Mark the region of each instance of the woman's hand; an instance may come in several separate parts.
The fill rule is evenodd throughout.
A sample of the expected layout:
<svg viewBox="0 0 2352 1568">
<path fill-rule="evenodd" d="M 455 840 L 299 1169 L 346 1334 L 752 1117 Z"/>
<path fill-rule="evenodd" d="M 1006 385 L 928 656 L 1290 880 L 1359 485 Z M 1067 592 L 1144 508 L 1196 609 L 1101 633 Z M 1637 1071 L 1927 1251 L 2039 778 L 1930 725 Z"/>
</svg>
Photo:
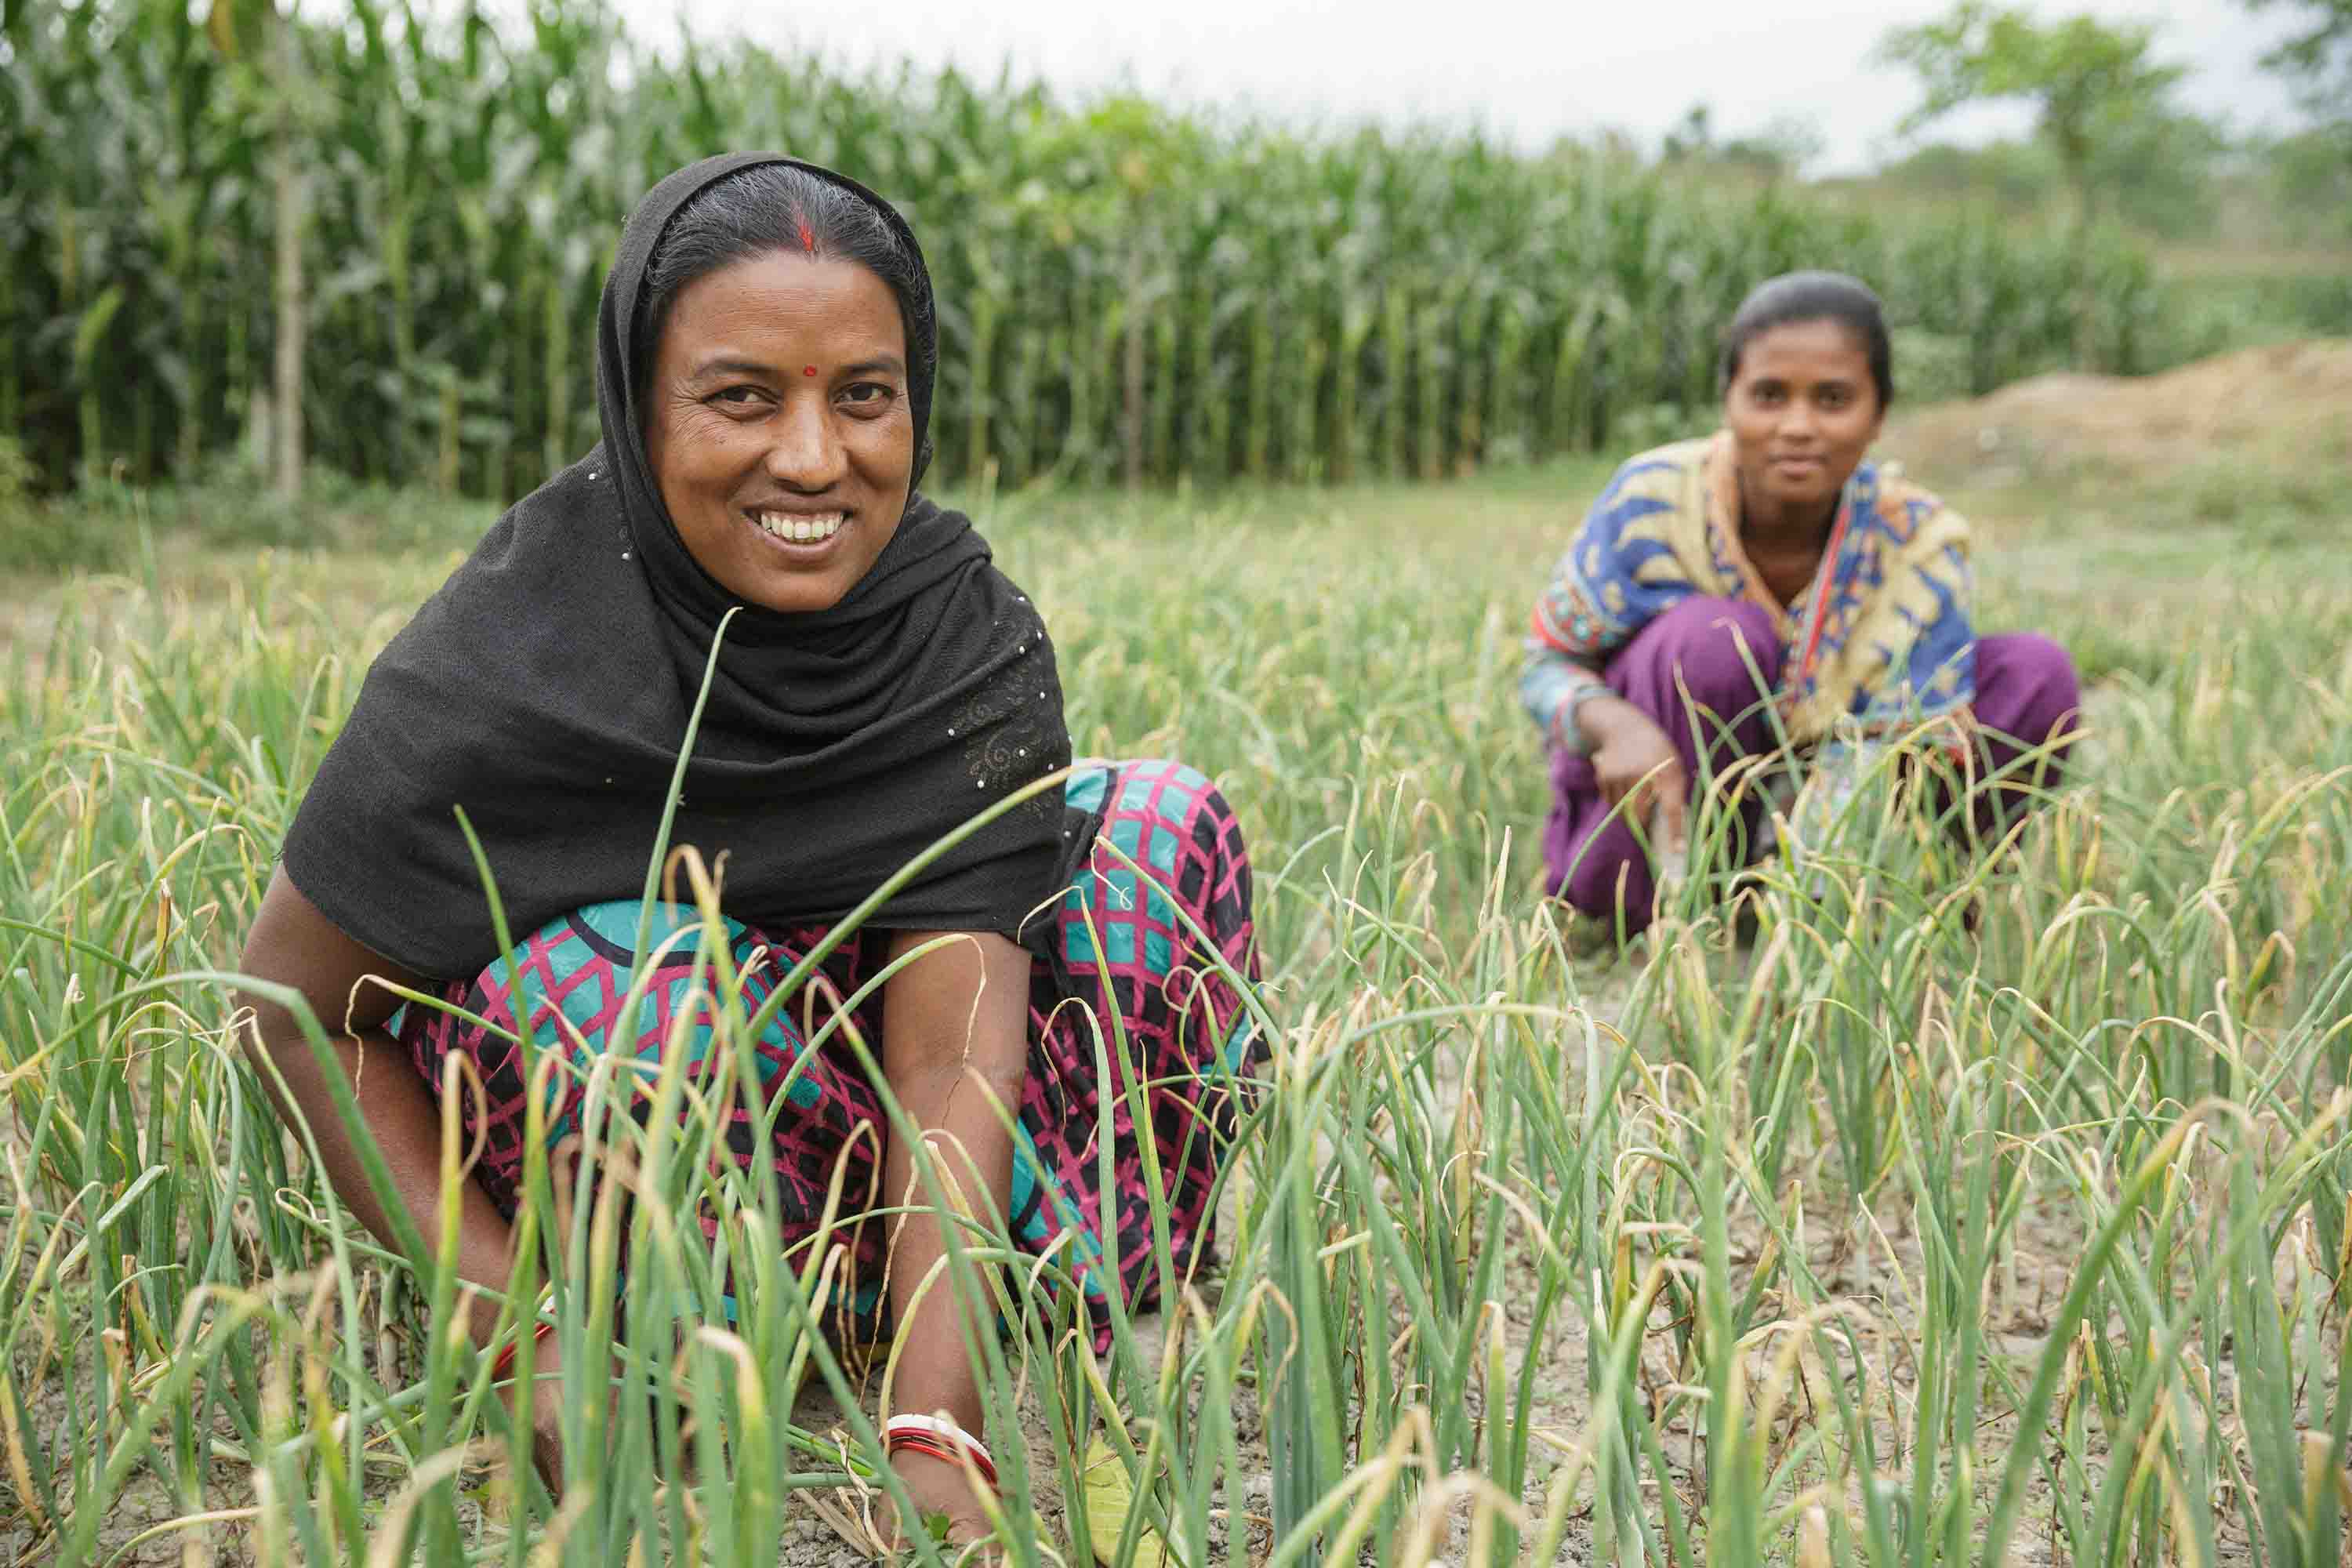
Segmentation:
<svg viewBox="0 0 2352 1568">
<path fill-rule="evenodd" d="M 542 1339 L 538 1347 L 534 1365 L 534 1383 L 527 1401 L 518 1394 L 518 1415 L 527 1415 L 531 1426 L 533 1462 L 551 1495 L 561 1498 L 563 1481 L 563 1453 L 562 1429 L 563 1394 L 557 1356 L 551 1340 Z"/>
<path fill-rule="evenodd" d="M 1623 803 L 1625 817 L 1641 832 L 1648 833 L 1654 814 L 1662 816 L 1664 843 L 1650 846 L 1654 852 L 1685 847 L 1689 780 L 1679 755 L 1664 731 L 1640 709 L 1614 696 L 1592 698 L 1577 717 L 1590 745 L 1590 757 L 1602 797 L 1613 807 Z"/>
<path fill-rule="evenodd" d="M 893 1457 L 892 1467 L 914 1502 L 917 1516 L 912 1531 L 901 1531 L 887 1518 L 882 1527 L 883 1539 L 895 1552 L 906 1552 L 915 1531 L 929 1528 L 925 1521 L 940 1515 L 948 1520 L 942 1555 L 956 1563 L 962 1549 L 990 1537 L 993 1527 L 975 1494 L 972 1481 L 961 1466 L 907 1450 Z M 975 1563 L 998 1562 L 999 1554 L 985 1551 L 964 1560 Z"/>
</svg>

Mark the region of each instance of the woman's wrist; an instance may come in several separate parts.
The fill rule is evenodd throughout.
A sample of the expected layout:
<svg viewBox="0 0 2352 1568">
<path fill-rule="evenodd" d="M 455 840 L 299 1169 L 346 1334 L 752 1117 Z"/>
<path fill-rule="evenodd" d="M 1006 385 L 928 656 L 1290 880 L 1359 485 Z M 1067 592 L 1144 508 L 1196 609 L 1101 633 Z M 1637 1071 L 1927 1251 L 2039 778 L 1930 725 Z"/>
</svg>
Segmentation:
<svg viewBox="0 0 2352 1568">
<path fill-rule="evenodd" d="M 514 1336 L 497 1353 L 492 1362 L 491 1382 L 504 1381 L 512 1370 L 524 1344 L 528 1342 L 532 1345 L 535 1363 L 541 1359 L 545 1344 L 554 1326 L 552 1320 L 541 1319 L 530 1324 L 517 1323 Z"/>
<path fill-rule="evenodd" d="M 1575 753 L 1589 754 L 1591 748 L 1580 721 L 1580 713 L 1591 704 L 1611 695 L 1610 689 L 1594 675 L 1586 673 L 1552 702 L 1547 731 L 1551 744 Z"/>
<path fill-rule="evenodd" d="M 1649 722 L 1648 716 L 1633 704 L 1604 687 L 1597 687 L 1567 715 L 1575 727 L 1585 755 L 1596 753 L 1629 721 Z"/>
<path fill-rule="evenodd" d="M 992 1489 L 998 1484 L 998 1472 L 988 1448 L 971 1430 L 961 1423 L 917 1414 L 903 1414 L 890 1417 L 884 1425 L 885 1451 L 895 1460 L 903 1454 L 913 1454 L 959 1467 L 968 1462 L 976 1468 Z"/>
</svg>

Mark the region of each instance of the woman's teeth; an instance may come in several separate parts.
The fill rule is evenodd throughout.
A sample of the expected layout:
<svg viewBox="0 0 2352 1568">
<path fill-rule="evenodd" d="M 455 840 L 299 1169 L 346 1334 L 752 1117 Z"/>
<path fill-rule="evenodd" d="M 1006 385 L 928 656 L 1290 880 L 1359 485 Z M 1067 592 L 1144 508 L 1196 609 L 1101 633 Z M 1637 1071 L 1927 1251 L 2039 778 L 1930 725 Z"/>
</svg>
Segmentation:
<svg viewBox="0 0 2352 1568">
<path fill-rule="evenodd" d="M 846 514 L 839 511 L 812 515 L 758 511 L 751 514 L 755 523 L 772 535 L 787 542 L 805 543 L 822 542 L 833 537 L 846 521 Z"/>
</svg>

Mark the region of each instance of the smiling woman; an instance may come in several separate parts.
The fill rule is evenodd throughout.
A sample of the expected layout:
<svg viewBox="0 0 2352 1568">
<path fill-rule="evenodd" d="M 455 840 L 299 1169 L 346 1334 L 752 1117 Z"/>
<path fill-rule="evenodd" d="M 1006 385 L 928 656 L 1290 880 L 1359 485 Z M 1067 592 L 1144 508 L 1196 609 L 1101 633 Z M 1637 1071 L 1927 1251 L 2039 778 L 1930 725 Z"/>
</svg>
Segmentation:
<svg viewBox="0 0 2352 1568">
<path fill-rule="evenodd" d="M 1654 914 L 1657 857 L 1688 847 L 1691 802 L 1705 781 L 1752 770 L 1736 791 L 1725 847 L 1734 872 L 1759 855 L 1775 778 L 1756 764 L 1784 757 L 1803 781 L 1792 810 L 1802 849 L 1819 849 L 1881 746 L 1906 733 L 1933 735 L 1979 783 L 1951 817 L 1956 833 L 1990 838 L 2056 776 L 2074 725 L 2077 681 L 2064 650 L 2037 635 L 1977 637 L 1970 621 L 1968 526 L 1933 496 L 1867 458 L 1895 393 L 1890 340 L 1877 297 L 1856 279 L 1811 271 L 1772 279 L 1750 294 L 1726 331 L 1721 366 L 1723 428 L 1712 437 L 1664 447 L 1628 461 L 1594 503 L 1536 605 L 1519 689 L 1522 704 L 1550 742 L 1554 803 L 1545 836 L 1547 890 L 1621 932 L 1640 930 Z"/>
<path fill-rule="evenodd" d="M 660 479 L 661 498 L 688 548 L 719 584 L 746 603 L 782 612 L 827 610 L 868 573 L 895 531 L 918 470 L 918 412 L 911 406 L 908 343 L 931 318 L 929 284 L 889 227 L 844 187 L 785 165 L 749 169 L 681 215 L 653 256 L 644 306 L 651 354 L 637 368 L 648 460 Z M 783 244 L 760 226 L 760 213 L 789 214 Z"/>
<path fill-rule="evenodd" d="M 1260 1052 L 1237 989 L 1256 976 L 1249 868 L 1231 811 L 1203 775 L 1168 761 L 1078 763 L 1059 790 L 1033 790 L 1071 762 L 1052 642 L 1034 604 L 999 572 L 971 523 L 919 495 L 937 355 L 932 289 L 915 236 L 878 196 L 834 174 L 782 158 L 739 154 L 679 170 L 646 196 L 623 235 L 598 318 L 599 446 L 511 510 L 381 656 L 297 816 L 242 962 L 247 973 L 294 988 L 341 1037 L 342 1068 L 418 1228 L 435 1234 L 443 1149 L 436 1092 L 460 1060 L 485 1091 L 460 1103 L 461 1138 L 481 1156 L 457 1215 L 461 1275 L 496 1290 L 509 1278 L 527 1106 L 541 1098 L 559 1158 L 578 1156 L 585 1081 L 597 1060 L 680 1061 L 690 1102 L 730 1104 L 734 1070 L 693 1043 L 713 1022 L 697 978 L 705 934 L 691 910 L 639 901 L 661 818 L 721 872 L 726 944 L 751 1008 L 845 917 L 974 814 L 1002 808 L 891 894 L 752 1045 L 772 1099 L 729 1118 L 726 1153 L 772 1184 L 786 1247 L 843 1247 L 847 1278 L 831 1306 L 849 1339 L 898 1335 L 891 1460 L 916 1502 L 974 1536 L 986 1522 L 960 1460 L 981 1447 L 983 1402 L 969 1350 L 996 1321 L 921 1286 L 945 1248 L 930 1212 L 827 1230 L 828 1189 L 841 1183 L 853 1215 L 906 1202 L 916 1178 L 912 1151 L 887 1133 L 884 1090 L 1003 1215 L 1013 1241 L 1067 1271 L 1099 1336 L 1117 1292 L 1132 1310 L 1153 1299 L 1162 1255 L 1185 1270 L 1209 1252 L 1216 1169 Z M 255 996 L 258 1045 L 313 1130 L 337 1193 L 380 1235 L 390 1226 L 289 1013 Z M 542 1352 L 533 1408 L 551 1478 L 560 1389 L 601 1386 L 601 1366 L 551 1378 Z M 504 953 L 458 811 L 476 830 L 521 943 Z M 649 963 L 652 1003 L 622 1038 L 620 996 Z M 813 999 L 825 988 L 861 1002 L 827 1039 Z M 712 673 L 680 795 L 669 792 L 707 667 Z M 528 1085 L 518 1032 L 568 1070 Z M 1122 1041 L 1116 1082 L 1097 1083 L 1100 1038 Z M 851 1036 L 879 1041 L 881 1082 L 862 1068 Z M 472 1317 L 478 1341 L 498 1331 L 495 1303 Z M 397 1007 L 389 984 L 446 1005 Z"/>
</svg>

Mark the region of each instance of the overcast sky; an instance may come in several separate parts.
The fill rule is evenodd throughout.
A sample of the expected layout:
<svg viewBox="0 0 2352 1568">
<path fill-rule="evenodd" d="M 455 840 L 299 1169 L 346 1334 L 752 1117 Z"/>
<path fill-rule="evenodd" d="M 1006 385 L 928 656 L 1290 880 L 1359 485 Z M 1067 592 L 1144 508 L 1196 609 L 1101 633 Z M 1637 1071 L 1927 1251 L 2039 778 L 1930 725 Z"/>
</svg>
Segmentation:
<svg viewBox="0 0 2352 1568">
<path fill-rule="evenodd" d="M 1696 101 L 1710 104 L 1718 135 L 1748 134 L 1781 116 L 1811 121 L 1828 149 L 1815 173 L 1849 172 L 1894 149 L 1894 125 L 1916 97 L 1906 76 L 1866 58 L 1885 27 L 1941 13 L 1945 0 L 904 0 L 820 5 L 787 0 L 618 0 L 635 31 L 658 38 L 685 22 L 705 39 L 745 35 L 854 65 L 908 58 L 992 72 L 1003 64 L 1075 93 L 1129 83 L 1163 100 L 1247 109 L 1301 122 L 1433 121 L 1481 124 L 1526 146 L 1612 127 L 1654 142 Z M 2112 19 L 2161 20 L 2163 55 L 2193 67 L 2182 101 L 2242 129 L 2290 119 L 2288 96 L 2254 62 L 2291 21 L 2274 10 L 2251 16 L 2234 0 L 2032 0 L 2032 9 L 2053 16 L 2086 9 Z M 1955 118 L 1938 133 L 1971 140 L 2023 127 L 2026 115 L 1991 110 Z"/>
</svg>

